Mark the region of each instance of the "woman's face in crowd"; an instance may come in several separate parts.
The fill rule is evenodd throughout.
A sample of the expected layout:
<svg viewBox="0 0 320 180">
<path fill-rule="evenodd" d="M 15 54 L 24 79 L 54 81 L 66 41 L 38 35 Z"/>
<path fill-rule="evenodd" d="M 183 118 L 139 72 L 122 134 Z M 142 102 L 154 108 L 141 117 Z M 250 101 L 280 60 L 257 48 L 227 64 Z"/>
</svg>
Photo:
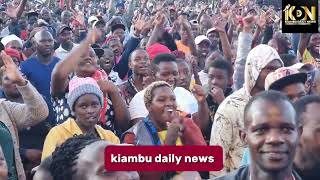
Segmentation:
<svg viewBox="0 0 320 180">
<path fill-rule="evenodd" d="M 6 48 L 11 48 L 16 50 L 20 52 L 22 51 L 22 46 L 18 41 L 14 40 L 10 42 L 6 45 Z"/>
<path fill-rule="evenodd" d="M 101 108 L 101 104 L 98 97 L 96 95 L 92 94 L 86 94 L 80 97 L 76 101 L 74 105 L 74 111 L 76 119 L 77 124 L 82 128 L 89 129 L 93 128 L 95 126 L 99 119 L 100 110 Z"/>
<path fill-rule="evenodd" d="M 175 62 L 162 62 L 158 65 L 157 69 L 158 68 L 157 72 L 155 72 L 155 80 L 158 81 L 164 81 L 170 84 L 171 86 L 176 87 L 178 80 L 178 75 L 179 75 L 177 63 Z"/>
<path fill-rule="evenodd" d="M 110 144 L 105 141 L 100 141 L 93 143 L 84 148 L 80 153 L 76 165 L 77 173 L 75 174 L 73 179 L 82 180 L 116 180 L 114 179 L 123 180 L 139 180 L 139 174 L 135 171 L 107 171 L 105 168 L 104 155 L 104 151 L 106 147 Z"/>
<path fill-rule="evenodd" d="M 77 75 L 81 77 L 90 77 L 94 74 L 97 69 L 97 58 L 94 51 L 91 48 L 88 52 L 81 56 L 80 60 L 77 65 L 76 72 Z"/>
<path fill-rule="evenodd" d="M 171 88 L 166 86 L 162 86 L 162 87 L 157 88 L 152 92 L 152 96 L 153 96 L 151 104 L 147 106 L 150 115 L 151 115 L 156 118 L 155 119 L 157 127 L 162 130 L 166 129 L 167 125 L 166 124 L 167 122 L 171 122 L 172 118 L 172 113 L 176 112 L 177 107 L 175 94 Z"/>
<path fill-rule="evenodd" d="M 311 50 L 313 53 L 317 53 L 320 54 L 320 33 L 316 33 L 312 34 L 312 35 L 310 39 L 310 46 Z"/>
<path fill-rule="evenodd" d="M 115 58 L 113 52 L 109 49 L 105 49 L 104 51 L 104 55 L 100 58 L 98 64 L 99 62 L 100 67 L 107 72 L 110 72 L 114 66 L 114 62 Z"/>
</svg>

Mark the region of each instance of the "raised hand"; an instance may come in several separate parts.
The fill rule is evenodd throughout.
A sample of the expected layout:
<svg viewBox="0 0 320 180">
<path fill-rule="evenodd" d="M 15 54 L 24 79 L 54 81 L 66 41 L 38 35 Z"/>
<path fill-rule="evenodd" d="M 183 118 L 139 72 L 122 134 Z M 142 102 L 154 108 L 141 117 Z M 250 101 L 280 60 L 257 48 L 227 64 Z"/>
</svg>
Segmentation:
<svg viewBox="0 0 320 180">
<path fill-rule="evenodd" d="M 213 99 L 219 104 L 225 99 L 224 93 L 222 89 L 220 87 L 214 86 L 209 92 L 209 94 L 212 98 Z"/>
<path fill-rule="evenodd" d="M 158 26 L 163 26 L 165 22 L 166 18 L 164 14 L 161 12 L 159 12 L 159 14 L 158 12 L 154 21 L 155 25 Z"/>
<path fill-rule="evenodd" d="M 87 39 L 86 39 L 89 44 L 93 44 L 102 36 L 102 32 L 98 29 L 94 29 L 90 31 L 87 37 Z"/>
<path fill-rule="evenodd" d="M 205 12 L 209 9 L 209 5 L 207 4 L 202 4 L 201 7 L 201 12 Z"/>
<path fill-rule="evenodd" d="M 213 21 L 214 19 L 213 25 L 216 29 L 218 32 L 225 32 L 225 27 L 227 23 L 227 19 L 223 18 L 225 17 L 219 16 L 214 16 L 214 17 Z"/>
<path fill-rule="evenodd" d="M 77 21 L 83 26 L 85 25 L 85 17 L 83 12 L 80 12 L 76 14 L 75 19 Z"/>
<path fill-rule="evenodd" d="M 8 4 L 7 9 L 5 13 L 10 17 L 13 18 L 17 18 L 17 10 L 12 4 Z"/>
<path fill-rule="evenodd" d="M 225 2 L 220 9 L 220 15 L 225 18 L 228 18 L 230 13 L 231 13 L 231 6 L 229 2 Z"/>
<path fill-rule="evenodd" d="M 140 35 L 143 31 L 146 26 L 146 22 L 142 17 L 141 15 L 135 22 L 134 25 L 135 33 Z"/>
<path fill-rule="evenodd" d="M 177 112 L 173 112 L 172 115 L 172 120 L 171 122 L 167 122 L 167 132 L 165 142 L 166 145 L 175 145 L 176 143 L 177 138 L 182 136 L 184 129 L 183 122 L 183 118 L 179 116 Z"/>
<path fill-rule="evenodd" d="M 17 85 L 22 86 L 26 85 L 26 81 L 22 76 L 19 70 L 18 69 L 17 65 L 13 62 L 12 58 L 3 51 L 1 53 L 1 59 L 3 60 L 6 73 L 7 77 L 14 83 L 17 83 Z"/>
<path fill-rule="evenodd" d="M 249 16 L 247 16 L 242 19 L 243 21 L 242 20 L 243 24 L 243 27 L 246 28 L 253 28 L 253 26 L 255 22 L 255 17 L 251 15 Z"/>
<path fill-rule="evenodd" d="M 202 87 L 202 86 L 195 84 L 192 90 L 192 92 L 194 96 L 199 103 L 202 103 L 206 101 L 206 94 L 203 88 Z"/>
<path fill-rule="evenodd" d="M 256 22 L 257 26 L 262 29 L 265 27 L 266 23 L 266 13 L 262 13 L 261 15 L 257 17 Z"/>
</svg>

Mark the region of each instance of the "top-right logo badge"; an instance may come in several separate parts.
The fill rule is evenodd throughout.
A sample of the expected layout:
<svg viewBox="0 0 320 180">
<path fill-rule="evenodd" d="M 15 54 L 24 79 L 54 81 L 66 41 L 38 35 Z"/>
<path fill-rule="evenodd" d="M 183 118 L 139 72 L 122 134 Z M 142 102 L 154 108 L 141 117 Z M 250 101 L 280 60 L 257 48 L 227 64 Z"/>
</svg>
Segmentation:
<svg viewBox="0 0 320 180">
<path fill-rule="evenodd" d="M 301 0 L 283 0 L 282 3 L 282 31 L 285 33 L 318 33 L 318 19 L 318 0 L 307 0 L 309 1 Z"/>
</svg>

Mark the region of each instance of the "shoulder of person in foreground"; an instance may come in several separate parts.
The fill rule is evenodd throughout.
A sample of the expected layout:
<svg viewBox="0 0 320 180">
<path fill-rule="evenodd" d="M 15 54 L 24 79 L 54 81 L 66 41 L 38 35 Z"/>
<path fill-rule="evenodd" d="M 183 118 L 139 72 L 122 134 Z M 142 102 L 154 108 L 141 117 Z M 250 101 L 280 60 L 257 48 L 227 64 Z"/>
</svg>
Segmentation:
<svg viewBox="0 0 320 180">
<path fill-rule="evenodd" d="M 249 166 L 242 166 L 240 167 L 236 170 L 226 174 L 226 175 L 218 177 L 212 178 L 209 180 L 244 180 L 249 179 Z"/>
</svg>

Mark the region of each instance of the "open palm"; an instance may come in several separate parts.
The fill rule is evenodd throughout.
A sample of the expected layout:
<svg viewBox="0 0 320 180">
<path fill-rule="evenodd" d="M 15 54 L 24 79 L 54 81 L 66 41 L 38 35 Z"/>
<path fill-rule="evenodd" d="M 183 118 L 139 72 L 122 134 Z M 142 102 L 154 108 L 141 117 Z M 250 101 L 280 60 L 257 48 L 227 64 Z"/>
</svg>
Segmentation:
<svg viewBox="0 0 320 180">
<path fill-rule="evenodd" d="M 1 53 L 1 57 L 4 63 L 6 74 L 7 77 L 14 82 L 16 82 L 22 80 L 23 78 L 19 70 L 18 69 L 17 65 L 13 62 L 12 58 L 3 51 Z"/>
</svg>

